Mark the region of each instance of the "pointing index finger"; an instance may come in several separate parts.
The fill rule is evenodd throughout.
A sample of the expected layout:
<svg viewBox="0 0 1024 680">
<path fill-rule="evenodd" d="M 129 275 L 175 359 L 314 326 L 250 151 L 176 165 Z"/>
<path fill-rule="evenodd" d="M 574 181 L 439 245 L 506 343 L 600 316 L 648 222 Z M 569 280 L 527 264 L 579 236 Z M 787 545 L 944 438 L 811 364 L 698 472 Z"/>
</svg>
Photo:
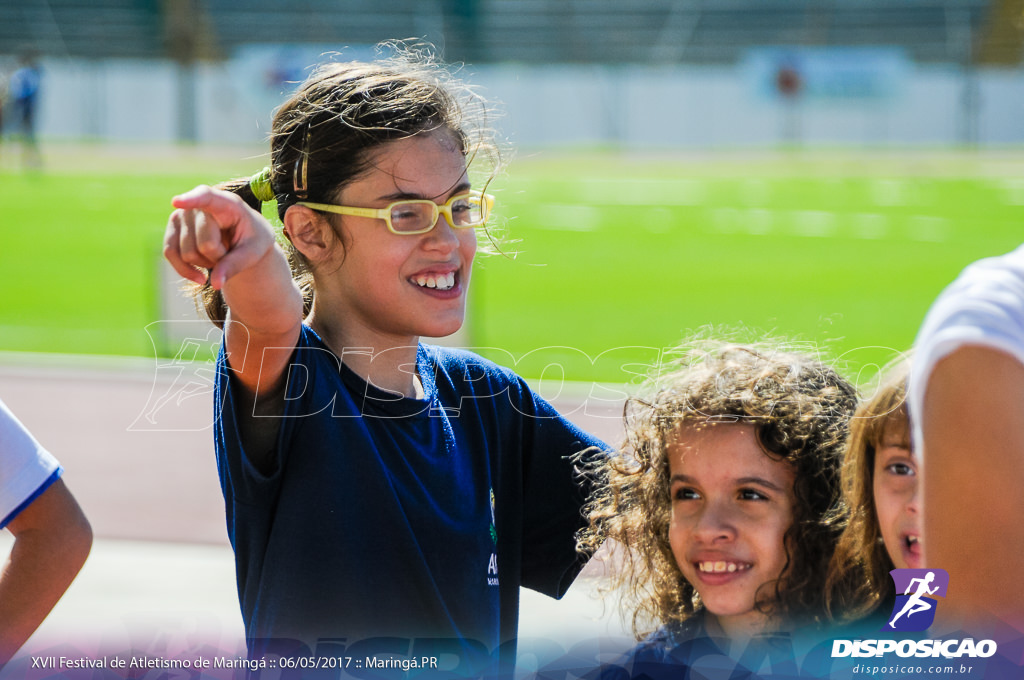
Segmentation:
<svg viewBox="0 0 1024 680">
<path fill-rule="evenodd" d="M 223 228 L 235 225 L 243 219 L 248 208 L 241 199 L 231 193 L 214 189 L 208 186 L 201 185 L 183 194 L 176 196 L 172 199 L 172 205 L 177 208 L 199 210 L 209 215 Z"/>
</svg>

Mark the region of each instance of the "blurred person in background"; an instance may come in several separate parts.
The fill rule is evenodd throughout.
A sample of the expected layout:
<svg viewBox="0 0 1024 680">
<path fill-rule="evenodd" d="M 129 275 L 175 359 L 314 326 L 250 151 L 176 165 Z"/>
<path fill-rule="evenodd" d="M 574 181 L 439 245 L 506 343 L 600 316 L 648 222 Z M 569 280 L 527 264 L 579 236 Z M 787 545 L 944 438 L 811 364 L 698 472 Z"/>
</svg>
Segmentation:
<svg viewBox="0 0 1024 680">
<path fill-rule="evenodd" d="M 42 164 L 36 136 L 36 118 L 42 75 L 42 71 L 34 53 L 27 52 L 19 58 L 19 66 L 12 75 L 8 86 L 12 120 L 23 148 L 23 166 L 30 168 L 37 168 Z"/>
</svg>

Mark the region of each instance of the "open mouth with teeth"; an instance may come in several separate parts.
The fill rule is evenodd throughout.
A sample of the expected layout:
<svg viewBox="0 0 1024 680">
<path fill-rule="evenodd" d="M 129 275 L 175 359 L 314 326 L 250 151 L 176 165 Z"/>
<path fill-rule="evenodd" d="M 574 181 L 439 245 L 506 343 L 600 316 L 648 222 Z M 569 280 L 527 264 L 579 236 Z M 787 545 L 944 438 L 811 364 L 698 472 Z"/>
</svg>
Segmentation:
<svg viewBox="0 0 1024 680">
<path fill-rule="evenodd" d="M 455 287 L 456 279 L 456 274 L 454 271 L 446 274 L 430 275 L 420 275 L 413 278 L 413 282 L 417 285 L 424 288 L 431 288 L 439 290 L 449 290 Z"/>
<path fill-rule="evenodd" d="M 743 563 L 727 561 L 703 561 L 697 563 L 697 567 L 700 572 L 709 573 L 726 573 L 741 572 L 750 569 L 753 565 L 749 563 Z"/>
<path fill-rule="evenodd" d="M 902 550 L 900 551 L 904 565 L 899 565 L 911 568 L 917 568 L 921 566 L 923 545 L 919 534 L 903 534 L 901 538 Z"/>
</svg>

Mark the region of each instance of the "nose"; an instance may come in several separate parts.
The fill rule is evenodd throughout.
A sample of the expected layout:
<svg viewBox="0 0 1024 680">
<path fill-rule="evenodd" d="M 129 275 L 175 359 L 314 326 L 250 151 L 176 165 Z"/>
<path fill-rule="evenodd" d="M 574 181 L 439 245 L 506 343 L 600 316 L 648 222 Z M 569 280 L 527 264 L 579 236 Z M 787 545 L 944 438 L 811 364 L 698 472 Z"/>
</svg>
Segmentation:
<svg viewBox="0 0 1024 680">
<path fill-rule="evenodd" d="M 430 250 L 437 250 L 443 252 L 451 252 L 458 248 L 460 243 L 459 236 L 455 229 L 450 225 L 443 214 L 439 214 L 434 224 L 432 229 L 424 234 L 424 247 Z"/>
<path fill-rule="evenodd" d="M 734 540 L 736 536 L 736 529 L 731 510 L 722 503 L 709 503 L 700 511 L 694 530 L 694 537 L 698 542 L 709 544 Z"/>
<path fill-rule="evenodd" d="M 909 514 L 918 515 L 920 510 L 920 491 L 919 484 L 915 484 L 906 504 L 906 509 Z"/>
</svg>

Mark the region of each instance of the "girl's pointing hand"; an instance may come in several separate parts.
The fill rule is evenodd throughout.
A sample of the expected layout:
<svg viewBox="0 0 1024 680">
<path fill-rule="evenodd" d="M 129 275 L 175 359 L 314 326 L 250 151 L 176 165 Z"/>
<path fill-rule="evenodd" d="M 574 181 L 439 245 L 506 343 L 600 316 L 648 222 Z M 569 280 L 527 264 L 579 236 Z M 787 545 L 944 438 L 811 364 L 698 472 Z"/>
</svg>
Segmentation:
<svg viewBox="0 0 1024 680">
<path fill-rule="evenodd" d="M 209 283 L 215 289 L 221 289 L 228 279 L 260 261 L 275 244 L 273 230 L 263 216 L 244 203 L 237 195 L 205 186 L 199 186 L 172 199 L 172 205 L 177 209 L 170 216 L 165 234 L 163 254 L 177 272 L 186 279 L 202 284 L 207 281 L 207 276 L 202 270 L 208 270 Z"/>
</svg>

